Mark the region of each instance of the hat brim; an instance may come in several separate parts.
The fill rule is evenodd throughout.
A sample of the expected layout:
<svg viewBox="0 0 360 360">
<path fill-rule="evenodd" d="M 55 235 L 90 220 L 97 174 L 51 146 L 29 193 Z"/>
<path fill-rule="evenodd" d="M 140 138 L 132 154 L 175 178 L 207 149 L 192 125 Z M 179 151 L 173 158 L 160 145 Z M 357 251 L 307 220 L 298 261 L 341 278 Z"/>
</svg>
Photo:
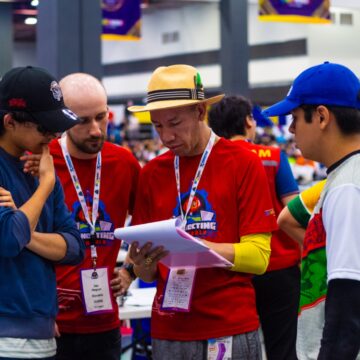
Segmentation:
<svg viewBox="0 0 360 360">
<path fill-rule="evenodd" d="M 297 101 L 292 101 L 287 98 L 277 103 L 262 111 L 263 115 L 268 116 L 275 116 L 286 115 L 290 113 L 293 110 L 301 105 L 301 103 Z"/>
<path fill-rule="evenodd" d="M 63 132 L 67 130 L 80 123 L 81 119 L 75 114 L 67 108 L 62 108 L 60 109 L 43 112 L 32 112 L 33 117 L 36 119 L 37 123 L 43 126 L 47 130 L 51 132 Z"/>
<path fill-rule="evenodd" d="M 201 100 L 173 100 L 155 101 L 143 106 L 131 106 L 127 108 L 130 112 L 138 112 L 153 111 L 158 110 L 175 108 L 188 106 L 196 104 L 207 103 L 205 104 L 210 105 L 220 101 L 226 94 L 222 94 L 207 99 Z"/>
</svg>

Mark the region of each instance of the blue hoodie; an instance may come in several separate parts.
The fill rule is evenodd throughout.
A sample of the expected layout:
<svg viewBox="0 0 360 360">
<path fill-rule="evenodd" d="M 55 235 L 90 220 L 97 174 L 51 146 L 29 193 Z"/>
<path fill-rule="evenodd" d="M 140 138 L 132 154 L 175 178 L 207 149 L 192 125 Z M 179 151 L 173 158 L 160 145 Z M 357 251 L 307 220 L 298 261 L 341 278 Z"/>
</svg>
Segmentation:
<svg viewBox="0 0 360 360">
<path fill-rule="evenodd" d="M 27 218 L 22 211 L 0 206 L 0 337 L 7 337 L 41 339 L 48 339 L 54 337 L 54 325 L 57 312 L 56 278 L 53 262 L 42 257 L 32 252 L 25 247 L 29 242 L 31 238 L 30 226 Z M 84 258 L 84 244 L 64 202 L 64 196 L 60 181 L 56 179 L 55 187 L 45 203 L 35 231 L 43 233 L 57 233 L 64 237 L 67 244 L 67 252 L 65 256 L 59 263 L 66 264 L 79 264 Z M 0 186 L 10 191 L 17 208 L 21 207 L 33 194 L 38 186 L 38 179 L 23 172 L 23 163 L 0 148 Z"/>
</svg>

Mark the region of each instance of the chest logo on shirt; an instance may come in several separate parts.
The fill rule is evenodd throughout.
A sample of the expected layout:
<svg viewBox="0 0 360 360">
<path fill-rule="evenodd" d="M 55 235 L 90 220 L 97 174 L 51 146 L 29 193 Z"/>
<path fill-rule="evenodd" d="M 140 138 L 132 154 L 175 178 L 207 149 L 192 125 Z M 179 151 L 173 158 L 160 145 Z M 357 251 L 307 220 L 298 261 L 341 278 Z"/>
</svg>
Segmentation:
<svg viewBox="0 0 360 360">
<path fill-rule="evenodd" d="M 96 246 L 111 246 L 114 239 L 114 226 L 112 222 L 108 213 L 106 213 L 104 204 L 100 199 L 99 203 L 98 214 L 95 225 L 97 238 L 96 242 Z M 75 201 L 72 207 L 72 216 L 76 223 L 82 239 L 84 240 L 86 247 L 90 247 L 90 233 L 91 229 L 85 218 L 81 205 L 79 201 Z M 88 208 L 89 216 L 92 220 L 92 211 L 93 199 L 89 192 L 87 192 L 85 197 Z"/>
<path fill-rule="evenodd" d="M 211 205 L 208 200 L 208 193 L 204 190 L 198 190 L 195 195 L 192 202 L 187 218 L 187 224 L 185 230 L 193 236 L 200 237 L 213 237 L 216 235 L 217 227 L 216 215 Z M 188 206 L 189 197 L 190 191 L 181 195 L 181 206 L 178 200 L 173 213 L 175 217 L 180 217 L 181 215 L 180 205 L 182 209 L 183 214 L 185 214 Z"/>
</svg>

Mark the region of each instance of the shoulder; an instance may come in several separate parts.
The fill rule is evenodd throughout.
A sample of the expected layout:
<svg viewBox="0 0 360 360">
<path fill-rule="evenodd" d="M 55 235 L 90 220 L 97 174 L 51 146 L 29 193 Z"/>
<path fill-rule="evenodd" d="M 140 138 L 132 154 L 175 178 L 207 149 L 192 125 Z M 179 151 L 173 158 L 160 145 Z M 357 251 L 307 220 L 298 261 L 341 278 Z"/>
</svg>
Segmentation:
<svg viewBox="0 0 360 360">
<path fill-rule="evenodd" d="M 53 157 L 62 157 L 62 152 L 61 147 L 59 143 L 58 139 L 53 139 L 49 144 L 49 148 L 50 152 Z"/>
<path fill-rule="evenodd" d="M 104 144 L 102 150 L 102 161 L 105 162 L 113 162 L 121 164 L 121 166 L 124 166 L 124 164 L 137 165 L 139 165 L 137 160 L 130 150 L 119 145 L 108 142 L 104 142 Z"/>
<path fill-rule="evenodd" d="M 144 174 L 148 174 L 153 172 L 154 171 L 158 171 L 166 169 L 173 168 L 174 158 L 175 157 L 173 153 L 169 150 L 164 153 L 154 158 L 146 164 L 144 166 L 142 169 L 142 173 Z"/>
</svg>

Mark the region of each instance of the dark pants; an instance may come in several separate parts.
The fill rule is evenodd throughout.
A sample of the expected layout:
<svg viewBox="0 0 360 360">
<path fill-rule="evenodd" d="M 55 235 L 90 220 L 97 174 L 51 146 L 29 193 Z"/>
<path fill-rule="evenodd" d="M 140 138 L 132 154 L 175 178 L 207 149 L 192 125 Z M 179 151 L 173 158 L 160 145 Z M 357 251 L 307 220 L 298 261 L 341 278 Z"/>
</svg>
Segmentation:
<svg viewBox="0 0 360 360">
<path fill-rule="evenodd" d="M 300 290 L 300 270 L 298 266 L 294 266 L 289 268 L 272 271 L 260 276 L 254 276 L 253 283 L 255 288 L 257 309 L 259 315 L 265 343 L 266 353 L 268 360 L 292 360 L 297 359 L 296 350 L 297 321 L 299 304 Z"/>
<path fill-rule="evenodd" d="M 90 334 L 76 334 L 62 333 L 60 338 L 57 338 L 57 351 L 56 360 L 119 360 L 121 353 L 121 335 L 119 329 L 116 329 L 105 332 Z"/>
</svg>

